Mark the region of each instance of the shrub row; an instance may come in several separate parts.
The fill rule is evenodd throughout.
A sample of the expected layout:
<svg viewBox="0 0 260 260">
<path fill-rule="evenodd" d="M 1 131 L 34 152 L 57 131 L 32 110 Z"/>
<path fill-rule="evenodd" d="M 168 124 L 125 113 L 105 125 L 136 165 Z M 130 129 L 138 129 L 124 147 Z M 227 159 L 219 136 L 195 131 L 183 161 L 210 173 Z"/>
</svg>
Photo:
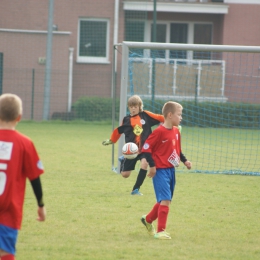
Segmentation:
<svg viewBox="0 0 260 260">
<path fill-rule="evenodd" d="M 81 97 L 73 104 L 72 109 L 75 115 L 75 118 L 84 120 L 89 121 L 100 121 L 111 120 L 112 118 L 112 98 L 90 97 Z M 115 112 L 116 110 L 115 118 L 119 118 L 119 100 L 116 100 L 116 107 Z"/>
<path fill-rule="evenodd" d="M 183 111 L 183 119 L 182 124 L 188 126 L 210 127 L 237 128 L 241 128 L 260 129 L 260 105 L 247 104 L 243 103 L 225 103 L 205 102 L 197 103 L 190 101 L 185 101 L 181 103 L 184 108 Z M 163 105 L 166 101 L 158 101 L 157 99 L 153 106 L 151 106 L 151 101 L 144 100 L 144 104 L 147 110 L 154 108 L 154 113 L 160 113 Z"/>
<path fill-rule="evenodd" d="M 211 127 L 243 128 L 260 129 L 260 105 L 256 105 L 240 103 L 224 103 L 204 102 L 198 103 L 185 101 L 181 103 L 184 108 L 183 113 L 183 119 L 182 124 L 188 126 Z M 82 119 L 88 121 L 97 121 L 110 120 L 112 117 L 112 98 L 88 97 L 82 97 L 73 104 L 73 110 L 75 119 Z M 144 104 L 144 109 L 160 114 L 165 100 L 157 100 L 152 103 L 151 100 L 143 100 Z M 116 100 L 116 112 L 115 119 L 119 118 L 119 100 Z"/>
</svg>

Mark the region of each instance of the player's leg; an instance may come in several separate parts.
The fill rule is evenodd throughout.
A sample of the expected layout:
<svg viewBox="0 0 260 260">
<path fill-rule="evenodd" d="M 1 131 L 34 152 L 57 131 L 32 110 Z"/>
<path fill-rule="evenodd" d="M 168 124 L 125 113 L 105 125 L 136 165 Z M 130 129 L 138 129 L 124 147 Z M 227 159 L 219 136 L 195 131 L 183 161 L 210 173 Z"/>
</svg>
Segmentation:
<svg viewBox="0 0 260 260">
<path fill-rule="evenodd" d="M 135 165 L 138 157 L 134 159 L 127 159 L 125 158 L 121 163 L 120 168 L 120 172 L 122 176 L 122 177 L 127 178 L 130 176 L 131 172 L 131 171 L 135 169 Z"/>
<path fill-rule="evenodd" d="M 0 225 L 0 259 L 3 260 L 14 260 L 15 258 L 15 246 L 17 241 L 18 231 L 18 230 L 2 225 Z"/>
<path fill-rule="evenodd" d="M 6 254 L 1 257 L 0 255 L 0 260 L 15 260 L 15 256 L 11 254 Z"/>
<path fill-rule="evenodd" d="M 142 153 L 140 156 L 140 159 L 141 163 L 139 172 L 135 183 L 133 187 L 133 190 L 131 194 L 133 195 L 141 195 L 141 193 L 139 192 L 141 186 L 143 183 L 146 177 L 147 173 L 148 164 L 145 158 L 142 157 Z M 137 194 L 139 193 L 140 193 L 140 194 Z"/>
<path fill-rule="evenodd" d="M 157 173 L 153 179 L 157 201 L 160 202 L 160 206 L 158 208 L 158 218 L 157 233 L 155 234 L 155 238 L 160 239 L 171 239 L 170 235 L 166 231 L 166 227 L 169 210 L 169 208 L 172 198 L 175 185 L 175 175 L 174 168 L 169 168 L 167 169 L 159 169 L 158 168 Z"/>
</svg>

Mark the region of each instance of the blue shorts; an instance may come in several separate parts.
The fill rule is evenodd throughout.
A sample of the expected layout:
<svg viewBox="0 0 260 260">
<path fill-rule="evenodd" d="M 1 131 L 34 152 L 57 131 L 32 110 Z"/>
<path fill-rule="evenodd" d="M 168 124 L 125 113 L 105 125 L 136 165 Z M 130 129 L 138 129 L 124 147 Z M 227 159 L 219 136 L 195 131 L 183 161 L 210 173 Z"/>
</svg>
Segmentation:
<svg viewBox="0 0 260 260">
<path fill-rule="evenodd" d="M 175 180 L 175 168 L 166 168 L 164 169 L 156 169 L 156 173 L 154 177 L 153 176 L 153 181 L 154 189 L 156 197 L 157 202 L 159 203 L 163 200 L 167 200 L 171 201 L 173 196 L 176 181 Z"/>
<path fill-rule="evenodd" d="M 0 224 L 0 249 L 1 249 L 13 255 L 15 255 L 16 250 L 15 247 L 17 240 L 18 234 L 18 230 Z"/>
</svg>

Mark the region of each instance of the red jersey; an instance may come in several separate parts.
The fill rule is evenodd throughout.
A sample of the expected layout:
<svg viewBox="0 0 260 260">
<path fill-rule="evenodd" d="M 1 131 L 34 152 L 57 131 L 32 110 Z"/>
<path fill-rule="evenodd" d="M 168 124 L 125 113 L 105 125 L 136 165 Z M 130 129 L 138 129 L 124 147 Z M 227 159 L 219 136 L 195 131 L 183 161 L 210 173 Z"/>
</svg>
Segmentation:
<svg viewBox="0 0 260 260">
<path fill-rule="evenodd" d="M 16 229 L 20 229 L 22 220 L 23 207 L 26 183 L 26 178 L 33 180 L 39 177 L 43 172 L 43 167 L 37 153 L 33 143 L 29 138 L 14 130 L 0 130 L 0 224 Z"/>
<path fill-rule="evenodd" d="M 173 127 L 172 129 L 168 129 L 161 125 L 153 131 L 146 141 L 142 149 L 142 153 L 151 153 L 153 159 L 155 163 L 156 168 L 167 168 L 176 167 L 180 164 L 181 144 L 181 136 L 179 131 L 177 127 Z"/>
</svg>

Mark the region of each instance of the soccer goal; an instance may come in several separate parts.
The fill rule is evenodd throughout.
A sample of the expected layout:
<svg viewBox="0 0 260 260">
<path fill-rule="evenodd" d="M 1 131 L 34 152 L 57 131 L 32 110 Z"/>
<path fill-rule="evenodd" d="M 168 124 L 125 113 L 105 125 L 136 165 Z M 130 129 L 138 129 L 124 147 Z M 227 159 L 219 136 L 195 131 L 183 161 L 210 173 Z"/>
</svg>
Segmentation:
<svg viewBox="0 0 260 260">
<path fill-rule="evenodd" d="M 162 106 L 167 101 L 175 101 L 181 103 L 184 108 L 182 124 L 182 151 L 193 164 L 193 172 L 208 173 L 242 174 L 247 175 L 260 175 L 260 47 L 211 45 L 173 44 L 134 42 L 122 42 L 122 63 L 120 97 L 120 124 L 127 111 L 127 98 L 137 93 L 144 101 L 144 109 L 156 113 L 161 113 Z M 122 136 L 118 145 L 118 156 L 121 156 L 121 149 L 124 143 L 124 136 Z M 178 171 L 184 171 L 184 167 L 180 165 Z"/>
</svg>

